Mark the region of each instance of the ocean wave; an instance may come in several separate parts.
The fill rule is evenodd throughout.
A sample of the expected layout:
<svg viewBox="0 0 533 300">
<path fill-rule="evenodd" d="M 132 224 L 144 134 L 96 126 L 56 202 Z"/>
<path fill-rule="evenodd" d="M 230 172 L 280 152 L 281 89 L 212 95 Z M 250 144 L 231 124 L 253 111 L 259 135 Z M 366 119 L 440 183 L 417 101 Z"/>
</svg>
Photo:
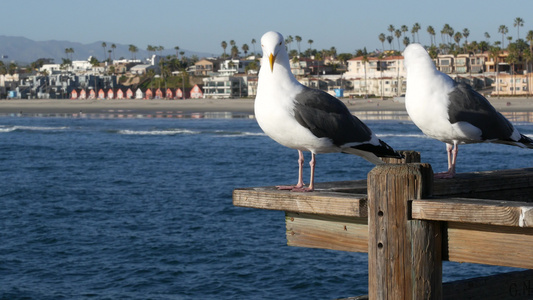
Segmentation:
<svg viewBox="0 0 533 300">
<path fill-rule="evenodd" d="M 198 134 L 199 132 L 191 130 L 185 129 L 168 129 L 164 130 L 138 130 L 140 131 L 134 130 L 119 130 L 118 132 L 119 134 L 128 135 L 169 135 L 190 134 Z"/>
<path fill-rule="evenodd" d="M 414 134 L 416 133 L 410 134 L 405 134 L 387 133 L 382 133 L 380 134 L 376 134 L 379 138 L 398 137 L 417 138 L 429 139 L 429 137 L 424 134 Z"/>
<path fill-rule="evenodd" d="M 215 134 L 218 137 L 233 137 L 252 136 L 265 136 L 266 134 L 262 132 L 244 132 L 238 131 L 234 132 L 228 131 L 224 131 L 220 130 L 222 131 L 216 131 Z"/>
<path fill-rule="evenodd" d="M 65 126 L 61 127 L 50 127 L 30 126 L 9 126 L 11 127 L 5 126 L 0 126 L 0 132 L 24 131 L 61 131 L 70 128 Z"/>
</svg>

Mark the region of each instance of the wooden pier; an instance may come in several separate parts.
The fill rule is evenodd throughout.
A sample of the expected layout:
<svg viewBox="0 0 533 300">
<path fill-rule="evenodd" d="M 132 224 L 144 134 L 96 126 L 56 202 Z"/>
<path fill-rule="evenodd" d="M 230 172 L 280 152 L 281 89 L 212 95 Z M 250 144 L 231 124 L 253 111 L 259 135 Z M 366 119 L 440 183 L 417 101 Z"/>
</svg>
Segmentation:
<svg viewBox="0 0 533 300">
<path fill-rule="evenodd" d="M 274 187 L 263 187 L 235 189 L 233 195 L 234 206 L 285 211 L 286 237 L 289 246 L 318 248 L 368 253 L 369 299 L 533 299 L 533 270 L 520 271 L 442 284 L 442 261 L 463 262 L 533 269 L 533 168 L 457 174 L 455 179 L 434 179 L 431 165 L 420 162 L 418 152 L 406 151 L 406 159 L 375 167 L 368 175 L 367 180 L 322 183 L 316 184 L 316 191 L 312 193 L 295 193 L 278 190 Z"/>
</svg>

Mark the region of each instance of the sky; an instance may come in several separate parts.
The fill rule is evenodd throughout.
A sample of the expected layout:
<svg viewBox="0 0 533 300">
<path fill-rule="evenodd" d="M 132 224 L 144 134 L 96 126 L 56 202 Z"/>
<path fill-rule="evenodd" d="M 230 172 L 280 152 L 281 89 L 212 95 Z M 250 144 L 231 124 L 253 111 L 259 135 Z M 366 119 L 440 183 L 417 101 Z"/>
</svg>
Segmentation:
<svg viewBox="0 0 533 300">
<path fill-rule="evenodd" d="M 246 43 L 253 52 L 252 38 L 256 40 L 255 49 L 260 52 L 260 37 L 272 29 L 286 36 L 302 36 L 301 51 L 309 48 L 308 40 L 314 40 L 310 47 L 320 50 L 335 47 L 338 53 L 353 53 L 366 47 L 368 51 L 383 48 L 377 36 L 381 33 L 390 34 L 387 30 L 390 24 L 397 28 L 406 25 L 410 30 L 416 22 L 423 28 L 419 31 L 420 42 L 425 45 L 431 44 L 426 28 L 431 25 L 437 32 L 437 42 L 441 42 L 439 32 L 447 22 L 456 32 L 468 28 L 470 32 L 469 40 L 486 41 L 484 33 L 489 32 L 491 43 L 502 38 L 497 29 L 501 25 L 506 25 L 509 30 L 508 35 L 516 38 L 518 29 L 512 25 L 517 17 L 524 19 L 524 26 L 520 28 L 520 37 L 524 38 L 528 30 L 533 30 L 533 0 L 485 0 L 481 1 L 465 0 L 432 1 L 412 0 L 393 1 L 389 0 L 374 1 L 358 0 L 322 1 L 310 0 L 263 0 L 259 1 L 217 0 L 153 0 L 149 1 L 127 0 L 93 0 L 89 1 L 71 0 L 39 0 L 9 1 L 5 0 L 1 2 L 0 35 L 25 37 L 37 41 L 60 40 L 86 44 L 100 42 L 134 45 L 143 50 L 149 45 L 173 49 L 177 46 L 190 51 L 219 55 L 223 53 L 221 42 L 234 40 L 239 49 Z M 298 49 L 295 41 L 290 49 Z M 389 49 L 389 44 L 385 41 L 385 50 Z"/>
</svg>

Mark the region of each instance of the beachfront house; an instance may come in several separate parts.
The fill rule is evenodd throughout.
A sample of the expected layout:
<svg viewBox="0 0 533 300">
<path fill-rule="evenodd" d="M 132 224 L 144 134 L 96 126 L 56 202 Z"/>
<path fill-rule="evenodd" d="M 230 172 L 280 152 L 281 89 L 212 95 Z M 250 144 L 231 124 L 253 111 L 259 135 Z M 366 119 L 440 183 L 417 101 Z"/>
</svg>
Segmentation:
<svg viewBox="0 0 533 300">
<path fill-rule="evenodd" d="M 195 63 L 194 74 L 196 76 L 206 76 L 213 75 L 211 74 L 219 71 L 220 67 L 221 60 L 215 59 L 201 59 L 201 60 Z"/>
<path fill-rule="evenodd" d="M 380 58 L 376 57 L 367 57 L 366 60 L 361 56 L 348 60 L 348 71 L 342 75 L 344 79 L 350 82 L 354 89 L 347 94 L 357 96 L 369 96 L 394 97 L 404 95 L 406 90 L 406 79 L 403 56 L 392 56 Z"/>
<path fill-rule="evenodd" d="M 134 94 L 132 90 L 129 88 L 128 89 L 126 92 L 126 99 L 132 99 Z"/>
</svg>

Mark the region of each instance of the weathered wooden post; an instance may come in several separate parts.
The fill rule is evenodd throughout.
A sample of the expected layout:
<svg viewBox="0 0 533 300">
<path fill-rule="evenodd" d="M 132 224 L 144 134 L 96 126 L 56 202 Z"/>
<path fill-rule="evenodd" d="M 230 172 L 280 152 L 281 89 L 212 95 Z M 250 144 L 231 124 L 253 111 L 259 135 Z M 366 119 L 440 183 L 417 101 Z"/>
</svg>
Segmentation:
<svg viewBox="0 0 533 300">
<path fill-rule="evenodd" d="M 426 198 L 432 194 L 433 178 L 433 171 L 429 164 L 412 163 L 408 164 L 390 164 L 377 166 L 368 175 L 368 202 L 369 245 L 368 249 L 369 257 L 369 299 L 442 299 L 442 270 L 441 251 L 442 239 L 440 226 L 438 222 L 408 219 L 410 215 L 409 200 Z"/>
</svg>

